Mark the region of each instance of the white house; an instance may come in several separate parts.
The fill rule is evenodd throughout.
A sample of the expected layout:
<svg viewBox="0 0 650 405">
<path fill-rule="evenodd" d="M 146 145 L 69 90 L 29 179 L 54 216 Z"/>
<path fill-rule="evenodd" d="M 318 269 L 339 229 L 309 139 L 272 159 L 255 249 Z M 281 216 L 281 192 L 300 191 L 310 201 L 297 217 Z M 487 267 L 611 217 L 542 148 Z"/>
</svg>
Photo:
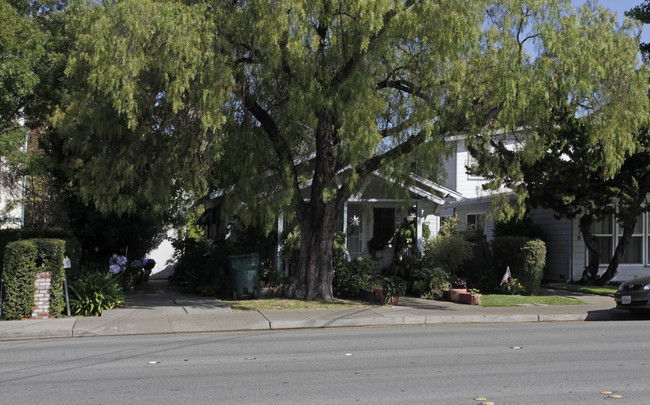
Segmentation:
<svg viewBox="0 0 650 405">
<path fill-rule="evenodd" d="M 406 221 L 414 221 L 417 229 L 417 246 L 421 249 L 424 235 L 436 236 L 445 217 L 457 216 L 464 226 L 483 230 L 489 243 L 493 238 L 494 220 L 492 213 L 493 192 L 483 190 L 483 185 L 487 182 L 485 178 L 468 174 L 465 168 L 473 162 L 462 137 L 452 138 L 454 151 L 444 163 L 447 178 L 444 186 L 411 173 L 412 185 L 397 185 L 406 189 L 408 197 L 401 199 L 394 198 L 382 188 L 387 184 L 396 186 L 393 180 L 376 173 L 369 177 L 359 192 L 348 200 L 339 216 L 338 230 L 347 235 L 346 247 L 351 257 L 367 256 L 375 260 L 380 268 L 388 266 L 397 254 L 394 237 L 397 229 Z M 578 228 L 578 219 L 555 219 L 553 211 L 546 209 L 536 209 L 531 212 L 532 219 L 547 235 L 547 266 L 545 278 L 551 281 L 572 281 L 579 280 L 587 263 L 587 251 Z M 650 214 L 642 215 L 614 281 L 621 281 L 643 274 L 650 274 Z M 229 219 L 223 211 L 224 192 L 218 191 L 211 194 L 205 203 L 206 211 L 198 222 L 206 226 L 207 239 L 218 239 L 226 236 Z M 611 216 L 594 225 L 594 232 L 600 240 L 603 257 L 601 272 L 606 269 L 611 254 L 622 231 Z M 508 137 L 505 142 L 508 148 L 516 149 L 521 146 L 515 137 Z M 278 217 L 278 236 L 288 226 L 280 213 Z M 282 265 L 282 248 L 278 248 L 276 260 L 279 269 Z M 505 188 L 498 193 L 509 193 Z"/>
<path fill-rule="evenodd" d="M 448 178 L 445 186 L 460 193 L 462 197 L 446 204 L 441 211 L 441 216 L 457 215 L 465 225 L 484 229 L 488 241 L 492 240 L 493 236 L 494 221 L 491 212 L 492 195 L 481 187 L 487 182 L 484 178 L 468 174 L 466 168 L 471 163 L 471 157 L 465 146 L 462 138 L 456 138 L 455 143 L 455 151 L 445 163 Z M 532 219 L 547 235 L 547 265 L 545 279 L 555 281 L 578 281 L 588 262 L 588 253 L 578 227 L 579 219 L 555 219 L 553 210 L 543 209 L 534 209 L 531 213 Z M 638 220 L 634 234 L 618 269 L 618 274 L 612 281 L 623 281 L 639 275 L 650 274 L 650 213 L 644 213 Z M 593 232 L 599 238 L 602 255 L 600 272 L 604 272 L 618 240 L 622 235 L 622 228 L 615 223 L 612 215 L 593 225 Z M 507 147 L 514 148 L 518 147 L 516 139 L 508 139 L 506 143 Z M 650 193 L 646 199 L 650 199 Z"/>
</svg>

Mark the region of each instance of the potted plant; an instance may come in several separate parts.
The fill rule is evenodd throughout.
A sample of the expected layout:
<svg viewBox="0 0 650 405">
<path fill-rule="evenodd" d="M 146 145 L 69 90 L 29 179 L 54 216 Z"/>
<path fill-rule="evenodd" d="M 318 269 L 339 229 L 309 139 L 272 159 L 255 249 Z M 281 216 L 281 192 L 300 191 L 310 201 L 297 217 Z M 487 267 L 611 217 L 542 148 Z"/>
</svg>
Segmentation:
<svg viewBox="0 0 650 405">
<path fill-rule="evenodd" d="M 454 302 L 459 302 L 461 293 L 467 292 L 467 284 L 465 280 L 458 278 L 452 282 L 451 288 L 449 291 L 450 296 L 450 300 Z"/>
<path fill-rule="evenodd" d="M 401 295 L 405 294 L 407 287 L 407 283 L 402 279 L 396 276 L 390 276 L 383 279 L 383 292 L 386 296 L 386 302 L 393 305 L 397 304 Z"/>
<path fill-rule="evenodd" d="M 480 305 L 481 303 L 481 298 L 482 296 L 477 289 L 471 289 L 469 290 L 461 293 L 459 298 L 461 303 L 472 305 Z"/>
</svg>

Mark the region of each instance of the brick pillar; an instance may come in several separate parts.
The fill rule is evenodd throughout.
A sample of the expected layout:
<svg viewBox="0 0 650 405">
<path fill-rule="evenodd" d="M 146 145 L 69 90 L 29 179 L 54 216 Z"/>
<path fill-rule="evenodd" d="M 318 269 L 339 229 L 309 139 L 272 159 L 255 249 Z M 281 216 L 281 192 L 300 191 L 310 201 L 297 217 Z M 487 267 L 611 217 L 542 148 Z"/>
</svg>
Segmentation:
<svg viewBox="0 0 650 405">
<path fill-rule="evenodd" d="M 51 272 L 40 272 L 36 274 L 35 289 L 35 307 L 31 316 L 32 319 L 44 319 L 49 318 L 50 290 L 51 280 Z"/>
</svg>

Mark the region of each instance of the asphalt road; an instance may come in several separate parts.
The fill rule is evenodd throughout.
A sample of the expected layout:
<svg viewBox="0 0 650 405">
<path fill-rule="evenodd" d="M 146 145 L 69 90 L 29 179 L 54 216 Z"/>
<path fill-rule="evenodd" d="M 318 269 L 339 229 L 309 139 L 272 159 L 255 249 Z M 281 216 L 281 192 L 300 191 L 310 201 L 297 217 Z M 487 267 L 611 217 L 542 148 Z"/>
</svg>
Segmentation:
<svg viewBox="0 0 650 405">
<path fill-rule="evenodd" d="M 488 401 L 498 404 L 592 404 L 607 401 L 623 404 L 650 404 L 650 321 L 619 322 L 453 325 L 409 327 L 341 329 L 178 335 L 165 335 L 0 342 L 0 403 L 9 404 L 125 404 L 273 403 L 294 404 L 325 403 L 338 404 L 373 403 L 479 404 Z M 622 398 L 614 400 L 601 391 L 611 391 Z"/>
</svg>

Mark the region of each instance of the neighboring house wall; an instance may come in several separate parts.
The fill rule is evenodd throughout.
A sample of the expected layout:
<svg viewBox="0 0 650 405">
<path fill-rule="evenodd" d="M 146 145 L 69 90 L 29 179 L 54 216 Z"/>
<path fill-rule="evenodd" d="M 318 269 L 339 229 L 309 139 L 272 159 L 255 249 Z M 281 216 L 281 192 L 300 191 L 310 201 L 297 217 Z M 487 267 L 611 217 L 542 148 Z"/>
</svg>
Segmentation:
<svg viewBox="0 0 650 405">
<path fill-rule="evenodd" d="M 22 203 L 14 203 L 15 199 L 7 190 L 1 188 L 0 193 L 0 229 L 21 228 L 24 224 L 24 209 Z M 15 204 L 12 209 L 7 211 L 8 204 Z"/>
<path fill-rule="evenodd" d="M 545 279 L 549 281 L 569 281 L 571 278 L 571 261 L 572 231 L 572 221 L 565 219 L 555 219 L 553 210 L 543 209 L 536 209 L 532 211 L 532 220 L 546 233 L 546 251 L 547 249 Z"/>
<path fill-rule="evenodd" d="M 611 281 L 624 281 L 638 276 L 650 274 L 650 213 L 643 213 L 639 219 L 633 239 L 627 249 L 627 254 L 618 266 L 618 273 Z M 578 218 L 572 221 L 572 261 L 571 276 L 574 281 L 579 280 L 588 262 L 588 253 L 578 226 Z M 613 254 L 618 238 L 622 237 L 622 231 L 613 218 L 611 217 L 606 220 L 608 225 L 604 226 L 597 224 L 592 227 L 592 232 L 596 235 L 601 235 L 603 251 L 607 249 Z M 603 273 L 606 269 L 610 258 L 606 256 L 600 259 L 599 274 Z M 645 198 L 650 200 L 650 193 Z"/>
</svg>

